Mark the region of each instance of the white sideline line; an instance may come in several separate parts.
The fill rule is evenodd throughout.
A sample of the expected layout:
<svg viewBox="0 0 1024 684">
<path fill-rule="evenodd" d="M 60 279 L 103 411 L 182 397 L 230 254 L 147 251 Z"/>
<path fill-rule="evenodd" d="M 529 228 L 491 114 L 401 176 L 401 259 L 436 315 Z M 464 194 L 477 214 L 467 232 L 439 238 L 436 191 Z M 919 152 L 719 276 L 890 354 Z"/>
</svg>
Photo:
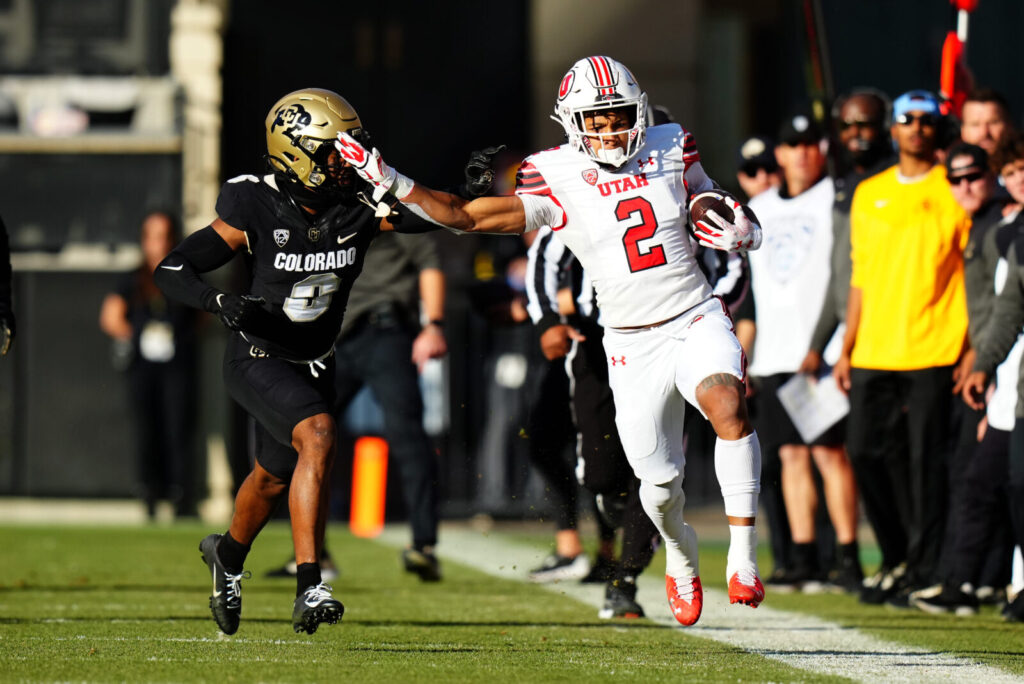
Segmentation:
<svg viewBox="0 0 1024 684">
<path fill-rule="evenodd" d="M 703 613 L 698 626 L 683 628 L 671 616 L 665 597 L 663 568 L 652 569 L 640 577 L 638 599 L 650 619 L 659 624 L 685 630 L 687 634 L 723 642 L 796 668 L 816 673 L 839 676 L 862 682 L 937 682 L 946 681 L 1024 682 L 1010 673 L 966 659 L 880 639 L 816 617 L 772 608 L 765 604 L 754 610 L 744 606 L 730 606 L 725 591 L 705 588 Z M 457 562 L 500 578 L 525 581 L 528 569 L 539 564 L 545 554 L 535 548 L 514 542 L 497 533 L 488 534 L 461 528 L 443 527 L 438 552 L 442 559 Z M 603 604 L 603 586 L 567 582 L 537 587 L 562 594 L 597 608 Z M 407 526 L 389 525 L 377 540 L 389 545 L 400 546 L 408 544 L 409 532 Z"/>
</svg>

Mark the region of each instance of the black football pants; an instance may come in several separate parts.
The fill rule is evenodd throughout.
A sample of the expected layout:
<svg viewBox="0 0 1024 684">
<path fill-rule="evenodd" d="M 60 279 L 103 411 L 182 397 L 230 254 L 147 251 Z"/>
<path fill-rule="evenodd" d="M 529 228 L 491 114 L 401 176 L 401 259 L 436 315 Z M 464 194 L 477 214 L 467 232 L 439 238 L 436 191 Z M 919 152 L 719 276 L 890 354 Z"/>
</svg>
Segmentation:
<svg viewBox="0 0 1024 684">
<path fill-rule="evenodd" d="M 578 326 L 587 339 L 574 344 L 574 351 L 567 360 L 574 416 L 578 433 L 578 459 L 577 474 L 586 490 L 602 497 L 610 506 L 622 509 L 623 542 L 620 565 L 626 571 L 640 571 L 650 564 L 659 534 L 643 508 L 639 496 L 639 482 L 628 463 L 616 429 L 614 402 L 608 380 L 608 372 L 602 340 L 603 328 L 587 319 Z"/>
<path fill-rule="evenodd" d="M 367 322 L 345 336 L 336 347 L 336 385 L 338 399 L 334 415 L 339 418 L 364 384 L 370 388 L 382 409 L 384 420 L 383 436 L 388 444 L 390 454 L 398 468 L 415 546 L 431 546 L 437 543 L 438 511 L 438 461 L 423 427 L 423 406 L 416 367 L 411 360 L 413 335 L 399 324 L 374 325 Z"/>
<path fill-rule="evenodd" d="M 554 515 L 557 530 L 576 529 L 578 520 L 577 505 L 577 493 L 579 486 L 565 452 L 575 435 L 570 409 L 569 382 L 562 363 L 556 360 L 530 367 L 538 369 L 539 375 L 531 385 L 532 395 L 527 421 L 528 451 L 531 463 L 541 474 L 545 481 L 546 495 Z"/>
<path fill-rule="evenodd" d="M 882 551 L 883 564 L 890 567 L 906 561 L 910 586 L 925 586 L 934 582 L 947 512 L 947 461 L 951 446 L 952 366 L 906 371 L 891 371 L 854 368 L 851 373 L 850 408 L 847 438 L 848 451 L 866 513 Z"/>
</svg>

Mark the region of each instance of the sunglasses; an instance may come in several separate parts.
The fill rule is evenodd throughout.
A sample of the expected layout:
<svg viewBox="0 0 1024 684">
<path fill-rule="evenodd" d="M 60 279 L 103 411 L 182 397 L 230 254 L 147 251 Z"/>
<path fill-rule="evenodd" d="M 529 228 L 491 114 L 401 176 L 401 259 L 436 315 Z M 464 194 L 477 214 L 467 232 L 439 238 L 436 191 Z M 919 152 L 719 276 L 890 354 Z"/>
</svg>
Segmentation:
<svg viewBox="0 0 1024 684">
<path fill-rule="evenodd" d="M 985 176 L 984 172 L 976 172 L 955 177 L 946 177 L 951 186 L 958 186 L 964 181 L 971 183 L 983 179 Z"/>
<path fill-rule="evenodd" d="M 740 172 L 744 175 L 751 177 L 756 176 L 760 170 L 764 170 L 769 173 L 776 171 L 776 167 L 762 164 L 745 164 L 740 168 Z"/>
<path fill-rule="evenodd" d="M 922 125 L 920 126 L 935 127 L 939 121 L 935 115 L 926 113 L 917 115 L 905 113 L 896 117 L 895 121 L 897 124 L 909 126 L 916 120 Z"/>
<path fill-rule="evenodd" d="M 844 131 L 850 128 L 856 127 L 861 128 L 881 128 L 881 120 L 853 119 L 850 120 L 842 120 L 838 121 L 838 127 L 840 131 Z"/>
</svg>

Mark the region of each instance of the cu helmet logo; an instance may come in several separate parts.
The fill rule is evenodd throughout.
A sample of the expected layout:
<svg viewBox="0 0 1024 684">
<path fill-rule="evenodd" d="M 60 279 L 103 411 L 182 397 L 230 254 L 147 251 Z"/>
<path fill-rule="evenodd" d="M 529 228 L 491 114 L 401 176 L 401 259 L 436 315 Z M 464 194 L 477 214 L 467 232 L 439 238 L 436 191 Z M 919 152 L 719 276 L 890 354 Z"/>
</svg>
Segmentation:
<svg viewBox="0 0 1024 684">
<path fill-rule="evenodd" d="M 306 111 L 302 105 L 296 104 L 291 104 L 277 110 L 275 119 L 271 127 L 271 132 L 275 132 L 278 126 L 286 127 L 288 128 L 283 132 L 287 135 L 293 133 L 300 128 L 304 128 L 311 123 L 312 117 L 310 113 Z"/>
<path fill-rule="evenodd" d="M 575 70 L 570 70 L 561 81 L 558 92 L 558 100 L 564 100 L 568 95 L 574 82 L 575 76 Z"/>
</svg>

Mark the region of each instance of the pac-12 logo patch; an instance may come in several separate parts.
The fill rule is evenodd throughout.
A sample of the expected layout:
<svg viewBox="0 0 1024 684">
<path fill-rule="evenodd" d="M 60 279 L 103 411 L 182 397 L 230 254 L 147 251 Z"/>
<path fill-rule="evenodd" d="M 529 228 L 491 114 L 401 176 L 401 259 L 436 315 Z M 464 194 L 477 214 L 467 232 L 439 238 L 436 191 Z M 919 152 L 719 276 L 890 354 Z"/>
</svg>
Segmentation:
<svg viewBox="0 0 1024 684">
<path fill-rule="evenodd" d="M 582 176 L 583 180 L 592 186 L 596 185 L 598 178 L 598 169 L 587 169 L 582 172 Z"/>
<path fill-rule="evenodd" d="M 279 247 L 283 247 L 288 242 L 290 235 L 290 231 L 287 229 L 275 229 L 273 232 L 273 237 L 275 242 Z"/>
</svg>

